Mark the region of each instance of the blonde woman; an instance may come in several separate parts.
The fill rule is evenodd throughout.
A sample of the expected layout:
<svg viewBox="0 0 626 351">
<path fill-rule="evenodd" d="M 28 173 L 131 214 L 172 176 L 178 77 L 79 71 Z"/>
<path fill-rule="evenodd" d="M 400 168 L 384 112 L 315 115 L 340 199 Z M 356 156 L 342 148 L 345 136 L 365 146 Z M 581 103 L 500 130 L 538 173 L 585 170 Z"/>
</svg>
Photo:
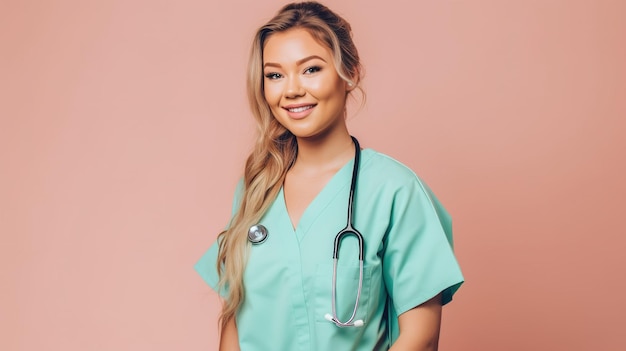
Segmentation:
<svg viewBox="0 0 626 351">
<path fill-rule="evenodd" d="M 318 2 L 287 4 L 265 25 L 258 30 L 253 42 L 248 71 L 248 93 L 250 105 L 258 127 L 258 137 L 254 149 L 246 161 L 245 174 L 236 191 L 233 212 L 228 228 L 196 264 L 196 269 L 206 282 L 222 296 L 224 302 L 220 317 L 220 350 L 437 350 L 442 308 L 464 281 L 452 249 L 450 219 L 446 211 L 416 174 L 394 159 L 367 148 L 361 149 L 357 140 L 349 134 L 346 123 L 346 99 L 360 86 L 362 70 L 349 23 Z"/>
</svg>

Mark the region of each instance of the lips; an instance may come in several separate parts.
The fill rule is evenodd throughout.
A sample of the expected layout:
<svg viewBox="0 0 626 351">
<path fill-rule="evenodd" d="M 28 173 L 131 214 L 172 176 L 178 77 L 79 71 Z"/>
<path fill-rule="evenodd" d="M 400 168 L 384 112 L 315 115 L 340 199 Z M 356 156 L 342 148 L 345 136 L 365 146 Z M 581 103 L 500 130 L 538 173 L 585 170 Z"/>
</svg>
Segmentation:
<svg viewBox="0 0 626 351">
<path fill-rule="evenodd" d="M 310 104 L 304 103 L 302 104 L 293 104 L 285 106 L 283 106 L 284 109 L 290 112 L 300 112 L 308 110 L 313 108 L 317 104 Z"/>
<path fill-rule="evenodd" d="M 287 112 L 290 118 L 295 119 L 302 119 L 308 116 L 317 105 L 318 104 L 312 103 L 314 104 L 308 103 L 302 103 L 300 104 L 291 104 L 283 107 Z"/>
<path fill-rule="evenodd" d="M 314 105 L 308 105 L 306 106 L 291 108 L 286 109 L 290 112 L 297 113 L 305 111 L 314 107 Z"/>
</svg>

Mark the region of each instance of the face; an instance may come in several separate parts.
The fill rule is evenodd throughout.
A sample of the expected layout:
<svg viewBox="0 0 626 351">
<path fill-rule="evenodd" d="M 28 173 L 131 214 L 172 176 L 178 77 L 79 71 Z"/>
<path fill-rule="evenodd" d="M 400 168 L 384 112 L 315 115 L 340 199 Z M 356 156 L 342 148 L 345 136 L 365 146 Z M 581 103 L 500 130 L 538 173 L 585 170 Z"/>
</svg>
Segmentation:
<svg viewBox="0 0 626 351">
<path fill-rule="evenodd" d="M 327 135 L 340 128 L 345 128 L 344 114 L 348 85 L 338 74 L 335 67 L 331 50 L 314 39 L 308 31 L 304 29 L 297 28 L 282 32 L 274 33 L 266 40 L 263 52 L 264 76 L 264 94 L 273 114 L 278 121 L 298 138 L 313 138 Z"/>
</svg>

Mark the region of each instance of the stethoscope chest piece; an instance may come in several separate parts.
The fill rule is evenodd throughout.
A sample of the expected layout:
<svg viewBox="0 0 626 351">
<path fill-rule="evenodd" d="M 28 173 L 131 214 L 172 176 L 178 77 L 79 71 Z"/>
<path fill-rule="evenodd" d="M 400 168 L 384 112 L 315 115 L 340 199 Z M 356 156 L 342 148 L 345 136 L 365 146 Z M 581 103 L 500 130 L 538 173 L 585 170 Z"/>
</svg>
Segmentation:
<svg viewBox="0 0 626 351">
<path fill-rule="evenodd" d="M 261 224 L 252 225 L 249 229 L 248 235 L 248 239 L 251 243 L 255 244 L 259 244 L 263 242 L 267 239 L 268 233 L 267 228 Z"/>
</svg>

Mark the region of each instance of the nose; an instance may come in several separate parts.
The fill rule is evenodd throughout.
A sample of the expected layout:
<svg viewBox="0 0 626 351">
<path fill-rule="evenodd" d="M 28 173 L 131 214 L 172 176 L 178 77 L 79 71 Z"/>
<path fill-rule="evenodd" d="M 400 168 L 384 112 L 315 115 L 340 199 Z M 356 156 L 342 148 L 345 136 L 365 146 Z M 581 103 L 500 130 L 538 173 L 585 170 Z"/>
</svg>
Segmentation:
<svg viewBox="0 0 626 351">
<path fill-rule="evenodd" d="M 285 92 L 285 97 L 290 98 L 295 98 L 303 96 L 305 94 L 305 90 L 298 76 L 290 76 L 287 81 Z"/>
</svg>

